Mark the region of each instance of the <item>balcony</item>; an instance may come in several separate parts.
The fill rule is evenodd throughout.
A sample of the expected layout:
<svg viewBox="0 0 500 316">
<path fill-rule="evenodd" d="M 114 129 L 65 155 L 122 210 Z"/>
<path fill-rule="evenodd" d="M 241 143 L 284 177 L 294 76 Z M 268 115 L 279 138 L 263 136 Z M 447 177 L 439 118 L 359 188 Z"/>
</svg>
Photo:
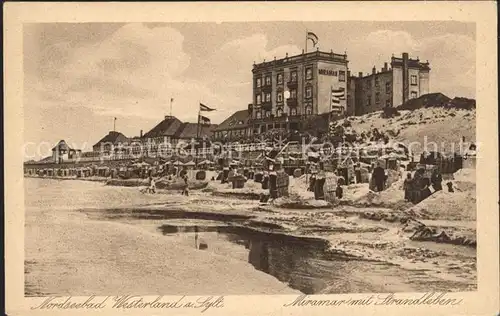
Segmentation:
<svg viewBox="0 0 500 316">
<path fill-rule="evenodd" d="M 297 106 L 298 102 L 297 103 L 297 98 L 290 98 L 285 102 L 287 102 L 287 106 Z"/>
<path fill-rule="evenodd" d="M 289 89 L 293 88 L 297 88 L 298 84 L 298 81 L 296 80 L 294 81 L 289 81 L 287 82 L 287 86 Z"/>
<path fill-rule="evenodd" d="M 262 91 L 265 92 L 271 92 L 272 90 L 272 85 L 270 84 L 268 85 L 263 85 L 261 88 Z"/>
<path fill-rule="evenodd" d="M 271 110 L 272 108 L 272 102 L 270 101 L 264 101 L 263 103 L 262 101 L 261 108 L 264 110 Z"/>
</svg>

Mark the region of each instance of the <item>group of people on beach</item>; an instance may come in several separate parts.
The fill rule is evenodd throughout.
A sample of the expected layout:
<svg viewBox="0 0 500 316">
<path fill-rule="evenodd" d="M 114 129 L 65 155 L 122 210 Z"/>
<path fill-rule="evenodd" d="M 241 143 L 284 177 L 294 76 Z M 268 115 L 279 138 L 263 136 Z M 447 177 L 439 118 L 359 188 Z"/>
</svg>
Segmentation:
<svg viewBox="0 0 500 316">
<path fill-rule="evenodd" d="M 425 170 L 422 168 L 416 170 L 413 176 L 409 172 L 403 184 L 404 196 L 405 200 L 413 203 L 417 203 L 425 199 L 435 192 L 443 190 L 443 186 L 442 185 L 443 179 L 441 174 L 437 168 L 433 170 L 430 178 L 425 177 Z M 450 181 L 449 184 L 447 184 L 449 192 L 453 192 L 453 188 Z"/>
<path fill-rule="evenodd" d="M 179 172 L 179 176 L 185 184 L 182 187 L 181 195 L 189 196 L 188 174 L 188 173 L 186 169 L 183 169 Z M 156 189 L 157 177 L 155 177 L 151 175 L 149 175 L 148 180 L 148 186 L 145 191 L 147 193 L 156 194 L 157 190 Z M 170 182 L 173 178 L 172 176 L 171 173 L 167 178 Z"/>
</svg>

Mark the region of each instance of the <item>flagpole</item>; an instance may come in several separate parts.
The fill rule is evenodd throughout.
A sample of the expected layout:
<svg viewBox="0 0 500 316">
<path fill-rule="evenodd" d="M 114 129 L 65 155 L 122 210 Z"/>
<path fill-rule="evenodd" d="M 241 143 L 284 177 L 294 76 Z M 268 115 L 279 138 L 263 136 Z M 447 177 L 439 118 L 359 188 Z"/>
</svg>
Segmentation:
<svg viewBox="0 0 500 316">
<path fill-rule="evenodd" d="M 170 101 L 170 116 L 172 116 L 172 108 L 173 98 L 171 98 Z"/>
<path fill-rule="evenodd" d="M 116 131 L 116 117 L 114 117 L 113 130 L 115 133 Z"/>
<path fill-rule="evenodd" d="M 307 47 L 308 35 L 308 31 L 306 28 L 306 32 L 305 45 L 305 53 L 307 53 Z"/>
<path fill-rule="evenodd" d="M 201 103 L 200 101 L 198 107 L 199 109 L 198 114 L 197 125 L 196 142 L 195 146 L 196 146 L 195 166 L 195 168 L 197 168 L 198 160 L 198 148 L 197 144 L 199 137 L 200 121 L 201 107 Z"/>
</svg>

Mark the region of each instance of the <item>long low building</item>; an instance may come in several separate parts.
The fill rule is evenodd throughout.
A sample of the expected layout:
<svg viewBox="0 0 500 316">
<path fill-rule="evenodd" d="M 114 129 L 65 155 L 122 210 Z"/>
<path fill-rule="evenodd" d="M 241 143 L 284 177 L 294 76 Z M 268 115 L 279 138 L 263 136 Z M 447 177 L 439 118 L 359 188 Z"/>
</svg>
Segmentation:
<svg viewBox="0 0 500 316">
<path fill-rule="evenodd" d="M 183 147 L 181 143 L 189 144 L 194 139 L 210 139 L 217 124 L 202 124 L 183 122 L 173 116 L 165 116 L 163 120 L 143 135 L 136 137 L 129 138 L 117 131 L 111 131 L 93 146 L 93 151 L 102 155 L 109 156 L 115 156 L 118 158 L 125 158 L 129 156 L 137 156 L 141 154 L 145 156 L 156 156 L 160 150 L 167 150 L 163 153 L 173 153 L 178 146 Z"/>
<path fill-rule="evenodd" d="M 230 116 L 226 119 L 214 129 L 213 134 L 213 139 L 217 141 L 231 141 L 236 140 L 250 136 L 252 132 L 251 126 L 249 124 L 251 117 L 251 105 L 249 105 L 249 109 L 245 110 L 241 110 L 237 111 Z"/>
</svg>

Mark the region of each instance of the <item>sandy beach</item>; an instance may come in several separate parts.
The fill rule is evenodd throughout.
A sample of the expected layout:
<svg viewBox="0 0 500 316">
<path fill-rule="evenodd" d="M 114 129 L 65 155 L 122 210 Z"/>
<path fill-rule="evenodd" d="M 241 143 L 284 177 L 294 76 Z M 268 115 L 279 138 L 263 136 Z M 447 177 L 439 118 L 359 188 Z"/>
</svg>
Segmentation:
<svg viewBox="0 0 500 316">
<path fill-rule="evenodd" d="M 188 198 L 174 192 L 153 195 L 143 194 L 136 188 L 106 186 L 102 183 L 45 179 L 25 179 L 26 209 L 26 295 L 80 295 L 91 294 L 104 295 L 125 293 L 150 294 L 246 294 L 309 293 L 387 292 L 442 290 L 451 291 L 473 290 L 476 286 L 475 247 L 409 239 L 416 230 L 395 219 L 405 216 L 404 212 L 381 208 L 364 208 L 349 206 L 302 210 L 258 206 L 257 201 L 215 196 L 203 191 L 193 192 Z M 475 221 L 468 218 L 452 221 L 428 217 L 422 220 L 428 225 L 475 236 Z M 200 242 L 206 243 L 209 249 L 201 250 L 194 247 L 196 233 Z"/>
<path fill-rule="evenodd" d="M 126 188 L 106 187 L 101 184 L 78 181 L 67 181 L 26 179 L 26 248 L 25 252 L 26 288 L 26 295 L 107 295 L 124 293 L 145 294 L 199 295 L 208 294 L 272 294 L 297 292 L 269 275 L 255 269 L 245 261 L 195 249 L 165 238 L 160 234 L 131 225 L 116 222 L 92 220 L 84 213 L 75 210 L 79 208 L 94 209 L 105 206 L 112 207 L 140 205 L 172 201 L 173 197 L 162 195 L 144 195 L 135 190 Z M 54 195 L 42 194 L 48 192 L 47 186 Z"/>
</svg>

